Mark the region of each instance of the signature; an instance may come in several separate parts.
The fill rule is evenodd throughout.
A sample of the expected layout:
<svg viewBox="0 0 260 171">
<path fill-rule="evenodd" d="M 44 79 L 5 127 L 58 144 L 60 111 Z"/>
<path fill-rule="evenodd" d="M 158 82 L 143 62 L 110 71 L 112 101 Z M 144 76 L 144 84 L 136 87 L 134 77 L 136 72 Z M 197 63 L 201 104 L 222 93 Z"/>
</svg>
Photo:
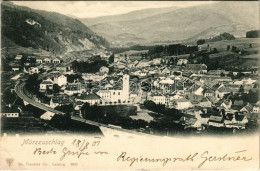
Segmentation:
<svg viewBox="0 0 260 171">
<path fill-rule="evenodd" d="M 164 166 L 169 163 L 172 162 L 174 163 L 179 162 L 199 162 L 198 168 L 200 168 L 204 165 L 210 162 L 221 162 L 232 161 L 236 162 L 238 161 L 242 161 L 246 162 L 252 160 L 252 157 L 249 157 L 244 154 L 247 150 L 243 150 L 241 151 L 237 151 L 232 154 L 225 154 L 220 156 L 212 155 L 208 151 L 204 151 L 200 156 L 198 152 L 196 152 L 183 157 L 166 157 L 156 158 L 144 157 L 140 156 L 138 157 L 134 157 L 129 155 L 128 156 L 126 152 L 122 152 L 117 158 L 117 162 L 128 162 L 130 167 L 131 166 L 132 166 L 136 163 L 161 163 L 163 167 Z"/>
</svg>

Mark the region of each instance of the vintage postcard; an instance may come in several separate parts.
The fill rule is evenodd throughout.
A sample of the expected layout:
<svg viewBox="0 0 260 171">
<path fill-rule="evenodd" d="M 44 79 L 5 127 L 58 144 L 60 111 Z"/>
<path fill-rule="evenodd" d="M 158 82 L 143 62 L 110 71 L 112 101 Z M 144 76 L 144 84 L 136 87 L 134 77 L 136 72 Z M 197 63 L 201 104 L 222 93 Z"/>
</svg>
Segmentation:
<svg viewBox="0 0 260 171">
<path fill-rule="evenodd" d="M 259 1 L 254 1 L 2 1 L 1 6 L 1 111 L 0 164 L 1 170 L 213 170 L 259 170 L 260 79 L 259 64 L 260 31 L 259 24 Z"/>
</svg>

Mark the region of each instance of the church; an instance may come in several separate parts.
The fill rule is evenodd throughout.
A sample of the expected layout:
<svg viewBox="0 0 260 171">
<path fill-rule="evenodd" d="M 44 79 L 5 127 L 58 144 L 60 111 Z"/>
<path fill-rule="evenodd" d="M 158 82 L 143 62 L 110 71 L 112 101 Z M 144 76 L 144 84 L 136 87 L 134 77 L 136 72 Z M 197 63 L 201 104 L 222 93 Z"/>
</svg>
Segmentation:
<svg viewBox="0 0 260 171">
<path fill-rule="evenodd" d="M 115 89 L 107 90 L 100 90 L 96 93 L 102 98 L 100 99 L 104 102 L 109 102 L 124 103 L 128 103 L 129 99 L 129 75 L 125 74 L 124 76 L 123 74 L 123 89 L 121 90 L 113 90 Z"/>
</svg>

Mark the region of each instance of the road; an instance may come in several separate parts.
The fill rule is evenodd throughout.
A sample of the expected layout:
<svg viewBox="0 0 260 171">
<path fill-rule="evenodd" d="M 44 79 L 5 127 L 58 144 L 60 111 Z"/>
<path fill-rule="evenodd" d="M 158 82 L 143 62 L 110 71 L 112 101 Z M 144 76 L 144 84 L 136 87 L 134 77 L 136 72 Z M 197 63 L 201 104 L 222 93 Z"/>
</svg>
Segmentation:
<svg viewBox="0 0 260 171">
<path fill-rule="evenodd" d="M 54 109 L 43 104 L 35 101 L 28 97 L 24 92 L 24 90 L 25 82 L 20 82 L 16 84 L 15 89 L 16 92 L 19 97 L 30 104 L 34 106 L 43 110 L 51 112 L 57 114 L 65 115 L 66 114 L 62 112 Z"/>
</svg>

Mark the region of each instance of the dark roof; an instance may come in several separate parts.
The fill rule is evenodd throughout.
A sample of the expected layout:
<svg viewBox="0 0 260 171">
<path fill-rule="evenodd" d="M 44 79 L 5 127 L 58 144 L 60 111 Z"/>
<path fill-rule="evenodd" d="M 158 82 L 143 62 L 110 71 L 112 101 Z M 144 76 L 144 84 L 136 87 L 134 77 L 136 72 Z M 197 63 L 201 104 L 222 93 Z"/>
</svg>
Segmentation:
<svg viewBox="0 0 260 171">
<path fill-rule="evenodd" d="M 91 93 L 93 94 L 82 94 L 78 97 L 76 97 L 77 99 L 88 100 L 96 100 L 100 99 L 100 96 L 96 95 L 98 94 Z"/>
<path fill-rule="evenodd" d="M 199 70 L 197 71 L 202 70 L 207 70 L 207 66 L 204 64 L 187 64 L 185 69 L 188 70 Z"/>
<path fill-rule="evenodd" d="M 209 122 L 212 122 L 223 123 L 223 117 L 221 116 L 217 116 L 211 115 L 209 119 Z"/>
<path fill-rule="evenodd" d="M 201 118 L 210 118 L 211 115 L 209 114 L 200 114 Z"/>
</svg>

